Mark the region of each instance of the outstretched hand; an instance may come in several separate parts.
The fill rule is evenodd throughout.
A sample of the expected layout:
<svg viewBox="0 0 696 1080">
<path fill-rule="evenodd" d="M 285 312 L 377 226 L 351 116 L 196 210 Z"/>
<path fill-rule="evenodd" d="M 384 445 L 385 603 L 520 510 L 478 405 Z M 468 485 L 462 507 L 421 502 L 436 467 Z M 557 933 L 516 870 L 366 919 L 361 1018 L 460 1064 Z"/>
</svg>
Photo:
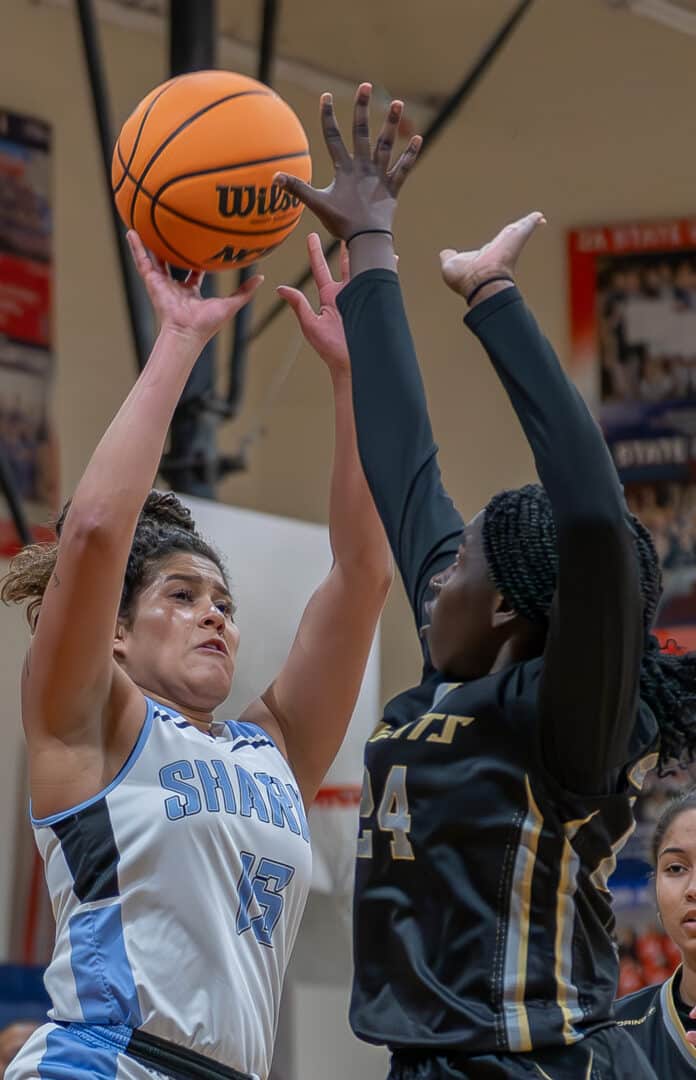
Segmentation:
<svg viewBox="0 0 696 1080">
<path fill-rule="evenodd" d="M 178 282 L 169 275 L 166 264 L 147 252 L 138 234 L 133 230 L 128 230 L 127 238 L 136 268 L 143 281 L 161 326 L 193 338 L 202 346 L 208 341 L 243 307 L 247 304 L 264 279 L 260 274 L 248 279 L 232 296 L 203 298 L 201 294 L 201 286 L 204 276 L 204 271 L 190 271 L 184 282 Z"/>
<path fill-rule="evenodd" d="M 319 312 L 315 313 L 309 301 L 300 290 L 287 286 L 279 286 L 277 292 L 291 307 L 297 319 L 305 339 L 326 363 L 333 376 L 350 373 L 350 360 L 341 317 L 336 304 L 337 295 L 348 281 L 350 276 L 347 252 L 343 244 L 341 254 L 341 281 L 334 280 L 325 258 L 318 233 L 311 233 L 306 240 L 313 278 L 317 288 L 319 301 Z"/>
<path fill-rule="evenodd" d="M 391 232 L 399 191 L 417 159 L 422 143 L 421 136 L 413 136 L 395 164 L 390 167 L 393 148 L 404 107 L 402 101 L 392 101 L 373 150 L 370 143 L 369 126 L 369 106 L 372 87 L 370 83 L 361 83 L 356 93 L 353 123 L 353 156 L 348 152 L 338 127 L 331 93 L 324 93 L 321 98 L 321 122 L 326 145 L 335 167 L 334 179 L 327 188 L 317 189 L 295 177 L 284 173 L 277 173 L 273 181 L 302 201 L 334 236 L 347 241 L 358 232 L 373 231 Z"/>
<path fill-rule="evenodd" d="M 451 289 L 466 298 L 483 282 L 492 277 L 505 276 L 514 279 L 517 260 L 526 243 L 538 226 L 547 222 L 541 212 L 534 212 L 506 226 L 488 243 L 478 250 L 458 252 L 454 249 L 445 249 L 440 252 L 441 270 L 444 281 Z"/>
</svg>

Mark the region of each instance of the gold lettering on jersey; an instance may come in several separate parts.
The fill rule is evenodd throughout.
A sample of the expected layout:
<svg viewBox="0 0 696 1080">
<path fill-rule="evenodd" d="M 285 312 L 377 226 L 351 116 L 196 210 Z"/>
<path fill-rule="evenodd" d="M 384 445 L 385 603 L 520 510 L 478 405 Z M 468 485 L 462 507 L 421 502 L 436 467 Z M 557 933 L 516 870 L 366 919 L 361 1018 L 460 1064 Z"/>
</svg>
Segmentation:
<svg viewBox="0 0 696 1080">
<path fill-rule="evenodd" d="M 383 739 L 391 738 L 392 730 L 390 725 L 382 721 L 376 725 L 376 726 L 372 734 L 368 740 L 368 742 L 374 742 Z"/>
<path fill-rule="evenodd" d="M 443 719 L 442 714 L 426 714 L 411 726 L 412 727 L 407 737 L 408 741 L 414 741 L 418 739 L 430 725 L 434 719 Z"/>
<path fill-rule="evenodd" d="M 438 743 L 451 744 L 459 726 L 463 727 L 467 727 L 474 721 L 474 717 L 465 717 L 450 714 L 444 717 L 444 723 L 440 733 L 433 732 L 427 736 L 427 741 Z"/>
<path fill-rule="evenodd" d="M 384 723 L 378 726 L 368 741 L 371 743 L 385 739 L 401 739 L 404 735 L 407 741 L 417 741 L 425 736 L 425 741 L 448 745 L 452 743 L 457 731 L 468 726 L 475 721 L 475 717 L 460 716 L 452 714 L 432 712 L 423 715 L 418 719 L 395 729 Z"/>
</svg>

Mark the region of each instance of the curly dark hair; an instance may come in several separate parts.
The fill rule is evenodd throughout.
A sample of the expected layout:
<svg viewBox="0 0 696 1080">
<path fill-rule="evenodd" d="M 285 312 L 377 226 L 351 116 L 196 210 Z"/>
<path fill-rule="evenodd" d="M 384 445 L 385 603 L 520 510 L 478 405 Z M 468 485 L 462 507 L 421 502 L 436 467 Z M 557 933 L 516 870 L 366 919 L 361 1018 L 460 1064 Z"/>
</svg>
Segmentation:
<svg viewBox="0 0 696 1080">
<path fill-rule="evenodd" d="M 188 552 L 206 557 L 218 568 L 227 584 L 227 575 L 221 556 L 197 531 L 191 512 L 172 492 L 162 492 L 153 489 L 146 498 L 137 523 L 125 572 L 118 617 L 127 623 L 132 617 L 137 596 L 150 581 L 157 564 L 176 552 Z M 20 603 L 28 599 L 27 616 L 31 629 L 35 627 L 44 593 L 55 567 L 58 547 L 56 543 L 28 545 L 13 558 L 0 590 L 0 598 L 6 603 Z M 55 524 L 56 534 L 59 542 L 70 505 L 68 500 Z"/>
<path fill-rule="evenodd" d="M 496 587 L 515 610 L 537 625 L 546 625 L 555 592 L 558 568 L 557 536 L 550 499 L 541 485 L 532 484 L 495 494 L 484 509 L 483 543 L 490 574 Z M 658 556 L 650 532 L 636 516 L 628 515 L 628 522 L 633 532 L 638 557 L 646 644 L 641 664 L 640 694 L 655 716 L 660 731 L 659 768 L 661 775 L 670 763 L 692 761 L 696 750 L 696 654 L 675 655 L 662 652 L 657 638 L 650 633 L 662 593 L 662 579 Z"/>
</svg>

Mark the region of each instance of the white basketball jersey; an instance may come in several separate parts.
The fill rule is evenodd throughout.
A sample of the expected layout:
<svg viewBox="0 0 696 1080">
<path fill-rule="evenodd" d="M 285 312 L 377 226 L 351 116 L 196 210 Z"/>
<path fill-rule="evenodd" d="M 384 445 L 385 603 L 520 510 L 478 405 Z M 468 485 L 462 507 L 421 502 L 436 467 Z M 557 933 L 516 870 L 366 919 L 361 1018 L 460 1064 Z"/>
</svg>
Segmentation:
<svg viewBox="0 0 696 1080">
<path fill-rule="evenodd" d="M 270 737 L 256 725 L 238 722 L 215 725 L 213 736 L 202 732 L 177 713 L 148 699 L 146 720 L 136 746 L 118 776 L 103 793 L 69 811 L 33 823 L 57 923 L 55 954 L 45 976 L 54 1020 L 138 1028 L 264 1080 L 270 1068 L 283 977 L 297 933 L 311 878 L 311 856 L 306 816 L 292 771 Z"/>
</svg>

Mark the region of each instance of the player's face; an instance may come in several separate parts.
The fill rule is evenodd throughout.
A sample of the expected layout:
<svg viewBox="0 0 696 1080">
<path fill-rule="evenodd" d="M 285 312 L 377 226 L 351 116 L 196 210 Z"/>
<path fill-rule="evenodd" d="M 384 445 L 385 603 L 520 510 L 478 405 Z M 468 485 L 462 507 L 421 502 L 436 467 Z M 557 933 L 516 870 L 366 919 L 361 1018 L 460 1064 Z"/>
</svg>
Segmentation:
<svg viewBox="0 0 696 1080">
<path fill-rule="evenodd" d="M 656 871 L 656 886 L 658 905 L 665 930 L 683 954 L 691 960 L 691 967 L 696 961 L 696 809 L 689 809 L 679 814 L 669 827 L 660 846 Z"/>
<path fill-rule="evenodd" d="M 171 556 L 156 565 L 152 578 L 136 599 L 135 610 L 130 626 L 119 625 L 115 653 L 120 663 L 139 687 L 182 708 L 207 711 L 214 709 L 227 697 L 231 686 L 240 634 L 234 622 L 234 607 L 226 584 L 219 569 L 206 557 L 182 552 Z"/>
<path fill-rule="evenodd" d="M 431 586 L 435 596 L 434 601 L 426 606 L 429 623 L 427 638 L 433 665 L 447 677 L 465 680 L 481 677 L 490 672 L 501 644 L 495 622 L 495 617 L 501 597 L 491 580 L 484 551 L 482 534 L 483 516 L 482 511 L 466 526 L 455 562 L 441 574 L 432 579 Z"/>
</svg>

